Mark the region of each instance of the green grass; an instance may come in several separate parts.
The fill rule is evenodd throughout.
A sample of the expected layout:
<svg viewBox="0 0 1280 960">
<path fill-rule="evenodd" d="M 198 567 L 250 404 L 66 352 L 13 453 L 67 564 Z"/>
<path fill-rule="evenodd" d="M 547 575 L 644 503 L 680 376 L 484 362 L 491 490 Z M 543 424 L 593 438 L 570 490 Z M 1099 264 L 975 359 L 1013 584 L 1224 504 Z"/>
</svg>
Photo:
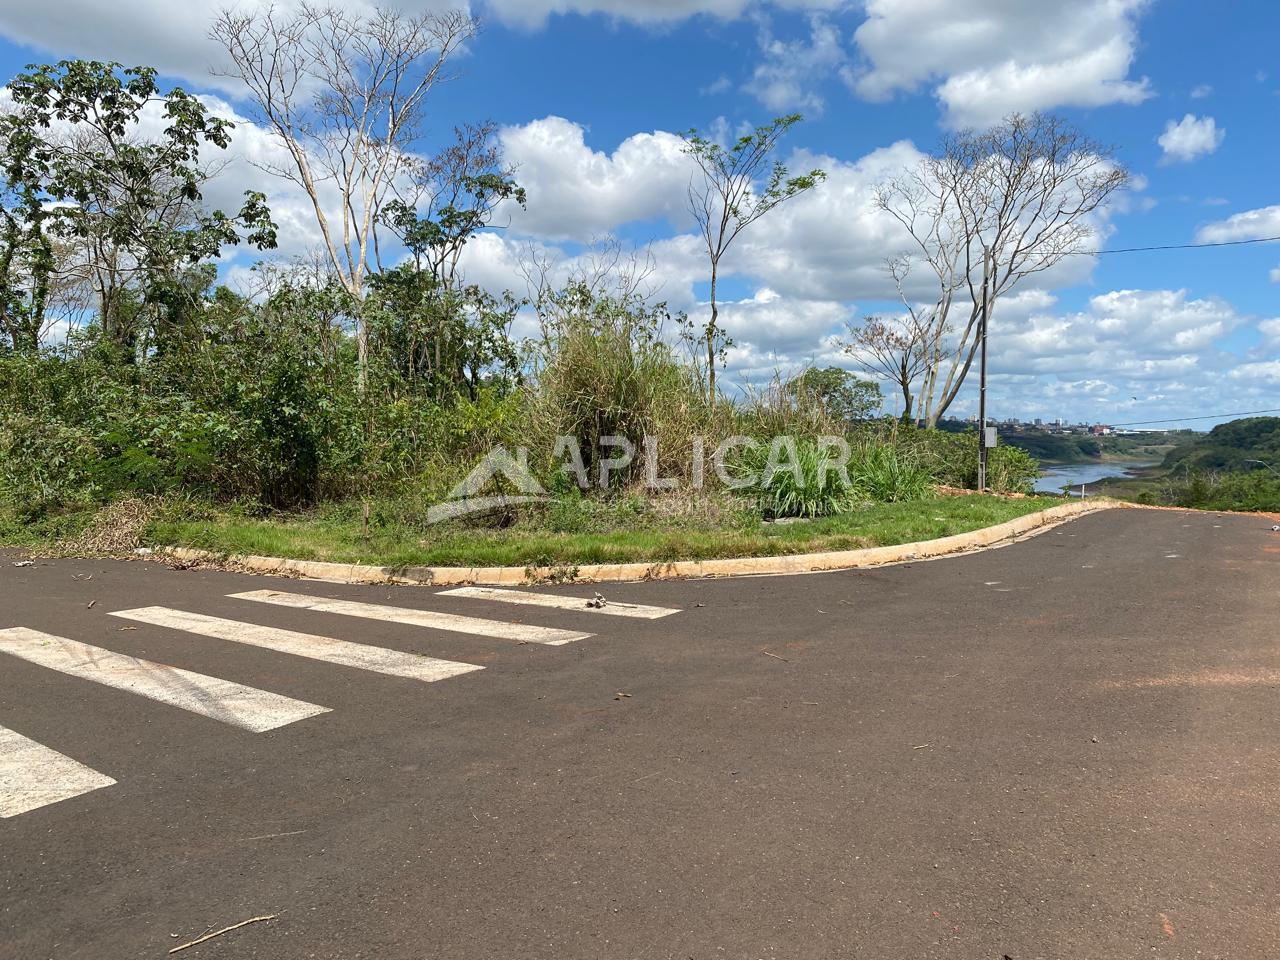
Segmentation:
<svg viewBox="0 0 1280 960">
<path fill-rule="evenodd" d="M 1043 497 L 1009 500 L 985 495 L 869 504 L 840 515 L 781 524 L 765 524 L 747 512 L 713 517 L 662 518 L 625 506 L 601 518 L 597 509 L 590 525 L 548 516 L 524 520 L 508 529 L 477 529 L 452 526 L 426 527 L 396 520 L 371 523 L 368 537 L 363 535 L 361 521 L 354 510 L 331 510 L 254 519 L 205 509 L 197 520 L 168 517 L 151 525 L 145 538 L 154 544 L 192 547 L 230 554 L 245 554 L 398 567 L 416 565 L 461 566 L 539 566 L 702 559 L 793 554 L 897 544 L 937 538 L 997 524 L 1062 502 L 1060 498 Z"/>
</svg>

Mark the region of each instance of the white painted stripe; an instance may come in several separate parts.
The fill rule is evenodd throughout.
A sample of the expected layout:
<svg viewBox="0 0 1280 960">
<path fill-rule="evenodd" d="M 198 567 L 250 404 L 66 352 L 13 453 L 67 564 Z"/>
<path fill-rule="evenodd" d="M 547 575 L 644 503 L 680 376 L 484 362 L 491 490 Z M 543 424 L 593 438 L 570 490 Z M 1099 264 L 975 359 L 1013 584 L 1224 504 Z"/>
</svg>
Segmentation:
<svg viewBox="0 0 1280 960">
<path fill-rule="evenodd" d="M 444 660 L 327 637 L 246 623 L 156 606 L 115 612 L 112 616 L 276 651 L 363 670 L 428 682 L 437 681 L 484 669 L 479 665 Z"/>
<path fill-rule="evenodd" d="M 4 727 L 0 727 L 0 818 L 8 818 L 111 785 L 116 781 L 68 757 Z"/>
<path fill-rule="evenodd" d="M 609 600 L 601 607 L 587 606 L 587 598 L 472 586 L 467 586 L 443 591 L 438 595 L 447 596 L 457 596 L 518 604 L 523 604 L 634 618 L 656 619 L 682 612 L 678 609 L 631 604 Z"/>
<path fill-rule="evenodd" d="M 560 645 L 589 637 L 594 634 L 529 625 L 488 620 L 424 610 L 327 598 L 266 590 L 229 595 L 234 599 L 242 599 L 322 612 L 338 614 L 495 638 L 552 645 Z"/>
<path fill-rule="evenodd" d="M 327 708 L 224 680 L 121 654 L 72 640 L 20 627 L 0 631 L 0 651 L 63 673 L 136 694 L 254 732 L 262 732 L 328 712 Z"/>
</svg>

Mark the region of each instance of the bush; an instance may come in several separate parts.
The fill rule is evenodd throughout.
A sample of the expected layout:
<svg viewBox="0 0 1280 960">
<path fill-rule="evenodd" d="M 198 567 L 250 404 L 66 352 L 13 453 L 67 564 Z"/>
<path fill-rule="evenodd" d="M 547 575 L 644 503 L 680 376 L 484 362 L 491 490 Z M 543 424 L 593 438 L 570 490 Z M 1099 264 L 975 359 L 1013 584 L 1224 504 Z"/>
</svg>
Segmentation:
<svg viewBox="0 0 1280 960">
<path fill-rule="evenodd" d="M 1280 511 L 1280 479 L 1262 470 L 1248 473 L 1236 473 L 1214 476 L 1192 471 L 1186 483 L 1176 490 L 1174 500 L 1177 506 L 1210 510 L 1257 512 L 1269 512 Z"/>
<path fill-rule="evenodd" d="M 660 462 L 655 467 L 661 476 L 689 477 L 693 438 L 727 436 L 729 407 L 709 403 L 697 371 L 679 361 L 671 347 L 661 339 L 663 326 L 670 318 L 662 306 L 651 308 L 637 300 L 597 296 L 584 287 L 574 287 L 540 305 L 543 310 L 544 336 L 533 357 L 533 373 L 526 388 L 523 437 L 554 471 L 563 461 L 553 462 L 556 438 L 564 435 L 578 439 L 585 468 L 591 476 L 600 456 L 610 455 L 601 446 L 602 437 L 624 437 L 633 447 L 636 455 L 629 471 L 615 475 L 615 484 L 621 487 L 642 474 L 646 466 L 645 437 L 655 439 Z"/>
<path fill-rule="evenodd" d="M 937 430 L 925 430 L 895 421 L 881 424 L 860 434 L 863 438 L 890 445 L 908 455 L 940 484 L 972 489 L 977 487 L 978 449 L 978 435 L 976 430 L 954 433 Z M 988 489 L 998 493 L 1031 493 L 1039 473 L 1039 463 L 1024 451 L 1003 443 L 990 451 L 988 462 Z"/>
<path fill-rule="evenodd" d="M 886 444 L 872 443 L 863 446 L 855 452 L 850 462 L 849 469 L 855 489 L 866 499 L 883 502 L 897 502 L 923 499 L 929 494 L 933 479 L 929 472 L 918 463 L 911 454 Z"/>
<path fill-rule="evenodd" d="M 848 467 L 832 457 L 832 452 L 811 439 L 802 438 L 792 443 L 779 443 L 774 446 L 777 463 L 770 464 L 771 444 L 762 442 L 747 449 L 734 471 L 740 475 L 750 475 L 754 481 L 751 489 L 755 494 L 760 511 L 767 518 L 812 518 L 846 512 L 857 499 L 855 487 L 850 477 L 836 467 Z"/>
</svg>

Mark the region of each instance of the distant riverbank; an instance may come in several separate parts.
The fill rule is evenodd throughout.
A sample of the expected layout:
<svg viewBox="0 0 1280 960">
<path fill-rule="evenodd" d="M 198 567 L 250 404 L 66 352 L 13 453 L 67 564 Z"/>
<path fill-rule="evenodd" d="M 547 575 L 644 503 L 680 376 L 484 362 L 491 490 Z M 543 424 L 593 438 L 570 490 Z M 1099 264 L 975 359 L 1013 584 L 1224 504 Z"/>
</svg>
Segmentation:
<svg viewBox="0 0 1280 960">
<path fill-rule="evenodd" d="M 1090 494 L 1100 492 L 1091 488 L 1101 481 L 1112 478 L 1121 479 L 1132 478 L 1158 464 L 1151 461 L 1100 461 L 1084 464 L 1046 464 L 1035 486 L 1036 492 L 1062 493 L 1065 488 L 1071 488 L 1067 491 L 1078 496 L 1082 485 L 1090 486 Z"/>
</svg>

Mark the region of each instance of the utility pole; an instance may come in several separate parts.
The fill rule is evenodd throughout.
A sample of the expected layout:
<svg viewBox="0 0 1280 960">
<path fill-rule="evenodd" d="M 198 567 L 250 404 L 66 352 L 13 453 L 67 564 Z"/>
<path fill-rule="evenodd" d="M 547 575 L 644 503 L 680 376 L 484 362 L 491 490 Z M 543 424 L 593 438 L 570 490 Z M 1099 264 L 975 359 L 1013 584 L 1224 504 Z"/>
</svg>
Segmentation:
<svg viewBox="0 0 1280 960">
<path fill-rule="evenodd" d="M 989 302 L 988 289 L 990 273 L 990 254 L 984 250 L 982 296 L 980 326 L 980 352 L 979 441 L 978 492 L 985 492 L 987 485 L 988 461 L 986 403 L 987 382 Z"/>
</svg>

